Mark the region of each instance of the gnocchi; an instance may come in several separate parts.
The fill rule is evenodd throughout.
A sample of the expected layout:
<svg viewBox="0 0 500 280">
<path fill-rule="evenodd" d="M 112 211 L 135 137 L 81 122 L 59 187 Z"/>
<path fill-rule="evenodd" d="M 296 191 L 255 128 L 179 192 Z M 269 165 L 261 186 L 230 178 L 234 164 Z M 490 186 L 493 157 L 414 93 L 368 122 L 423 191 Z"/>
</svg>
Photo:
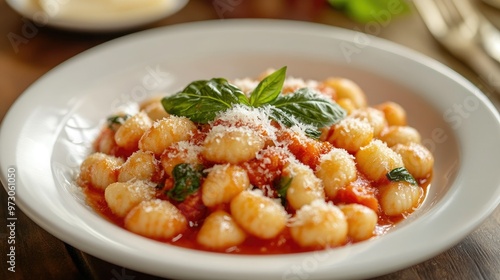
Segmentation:
<svg viewBox="0 0 500 280">
<path fill-rule="evenodd" d="M 405 109 L 400 105 L 399 104 L 394 102 L 389 101 L 383 103 L 376 106 L 376 108 L 383 112 L 388 125 L 389 126 L 406 126 L 407 124 L 407 118 Z"/>
<path fill-rule="evenodd" d="M 275 201 L 268 197 L 262 195 L 261 191 L 243 191 L 231 200 L 230 205 L 231 213 L 236 222 L 250 234 L 265 239 L 270 239 L 276 237 L 285 228 L 287 221 L 287 214 L 284 208 Z"/>
<path fill-rule="evenodd" d="M 413 177 L 418 178 L 427 178 L 432 174 L 432 170 L 434 165 L 434 158 L 431 152 L 424 146 L 420 144 L 416 143 L 410 143 L 406 145 L 402 144 L 398 144 L 392 147 L 393 150 L 401 156 L 403 161 L 406 168 Z"/>
<path fill-rule="evenodd" d="M 324 81 L 325 85 L 334 89 L 336 93 L 338 98 L 341 99 L 345 98 L 352 101 L 355 108 L 363 108 L 367 106 L 366 96 L 363 91 L 356 83 L 351 80 L 344 78 L 335 77 L 333 78 L 329 78 Z"/>
<path fill-rule="evenodd" d="M 168 118 L 169 114 L 164 110 L 162 105 L 161 102 L 161 96 L 157 96 L 157 97 L 152 98 L 140 104 L 140 110 L 143 110 L 153 122 L 164 118 Z"/>
<path fill-rule="evenodd" d="M 226 212 L 222 210 L 217 210 L 208 216 L 199 231 L 197 237 L 197 241 L 201 244 L 209 248 L 224 249 L 241 244 L 245 240 L 246 236 L 245 231 L 241 229 L 231 216 Z"/>
<path fill-rule="evenodd" d="M 188 140 L 192 134 L 196 131 L 196 126 L 188 118 L 171 116 L 170 117 L 162 119 L 154 123 L 152 127 L 143 133 L 139 141 L 139 149 L 145 151 L 150 151 L 157 155 L 161 155 L 166 148 L 175 143 L 181 141 Z"/>
<path fill-rule="evenodd" d="M 125 162 L 121 167 L 119 172 L 118 179 L 119 182 L 124 182 L 135 179 L 140 180 L 145 180 L 154 181 L 155 178 L 160 171 L 159 164 L 157 160 L 151 152 L 145 152 L 140 150 L 133 153 Z"/>
<path fill-rule="evenodd" d="M 247 128 L 230 128 L 222 126 L 215 126 L 208 134 L 203 144 L 202 155 L 209 160 L 214 162 L 221 163 L 226 162 L 236 164 L 253 159 L 259 150 L 263 148 L 265 144 L 263 140 L 254 130 Z"/>
<path fill-rule="evenodd" d="M 347 118 L 332 126 L 330 129 L 332 132 L 330 136 L 326 140 L 331 143 L 336 147 L 342 148 L 346 150 L 351 153 L 355 153 L 362 147 L 368 144 L 373 138 L 374 132 L 373 128 L 367 121 L 355 118 Z"/>
<path fill-rule="evenodd" d="M 389 148 L 387 144 L 378 139 L 374 139 L 367 145 L 361 148 L 355 155 L 357 164 L 361 172 L 369 179 L 375 181 L 379 181 L 383 180 L 388 172 L 396 168 L 404 166 L 401 156 Z"/>
<path fill-rule="evenodd" d="M 133 232 L 147 237 L 161 239 L 170 239 L 183 232 L 187 226 L 187 220 L 179 210 L 171 203 L 165 200 L 154 199 L 140 202 L 138 205 L 131 209 L 129 213 L 125 216 L 124 223 L 125 228 Z"/>
<path fill-rule="evenodd" d="M 172 176 L 172 172 L 175 166 L 182 163 L 187 163 L 195 165 L 201 164 L 201 159 L 200 161 L 199 155 L 201 151 L 201 148 L 186 141 L 180 141 L 169 146 L 162 154 L 160 158 L 161 164 L 165 173 L 169 176 Z"/>
<path fill-rule="evenodd" d="M 339 207 L 346 217 L 347 222 L 348 226 L 348 231 L 347 235 L 351 238 L 356 241 L 361 241 L 370 238 L 375 235 L 376 225 L 378 220 L 378 216 L 376 212 L 372 209 L 363 205 L 353 203 L 351 204 L 340 205 Z"/>
<path fill-rule="evenodd" d="M 138 143 L 144 132 L 150 128 L 152 124 L 151 119 L 147 115 L 147 114 L 141 111 L 135 115 L 125 121 L 117 130 L 114 138 L 118 146 L 128 149 L 137 149 Z"/>
<path fill-rule="evenodd" d="M 249 188 L 250 184 L 248 176 L 244 169 L 236 165 L 228 165 L 216 165 L 212 167 L 203 183 L 201 187 L 202 197 L 203 203 L 208 207 L 213 207 L 223 203 L 228 203 L 237 195 L 241 192 Z"/>
<path fill-rule="evenodd" d="M 384 130 L 380 135 L 379 139 L 386 143 L 390 147 L 391 147 L 397 144 L 421 143 L 421 137 L 416 129 L 408 126 L 390 126 Z"/>
<path fill-rule="evenodd" d="M 320 81 L 286 77 L 283 69 L 277 70 L 269 69 L 257 78 L 244 78 L 230 81 L 222 78 L 196 81 L 177 93 L 143 101 L 129 116 L 121 112 L 109 119 L 92 145 L 93 150 L 81 163 L 77 181 L 86 194 L 90 205 L 97 211 L 130 232 L 181 247 L 234 254 L 281 254 L 325 249 L 365 241 L 384 233 L 418 208 L 423 202 L 433 174 L 434 156 L 422 145 L 420 132 L 408 123 L 406 110 L 399 104 L 389 101 L 369 106 L 366 92 L 352 80 L 333 76 Z M 270 74 L 275 80 L 284 79 L 278 93 L 278 83 L 268 81 Z M 196 94 L 211 96 L 209 103 Z"/>
<path fill-rule="evenodd" d="M 325 199 L 325 194 L 320 179 L 314 175 L 314 172 L 308 167 L 300 163 L 290 163 L 283 169 L 283 176 L 286 178 L 290 178 L 290 182 L 286 193 L 286 197 L 289 204 L 293 209 L 299 209 L 303 206 L 317 199 Z"/>
<path fill-rule="evenodd" d="M 80 173 L 79 180 L 84 184 L 90 184 L 95 187 L 103 190 L 109 185 L 117 181 L 118 179 L 119 170 L 123 163 L 123 159 L 109 155 L 101 153 L 94 153 L 86 158 L 82 163 L 80 167 Z"/>
<path fill-rule="evenodd" d="M 422 189 L 418 186 L 410 184 L 406 182 L 392 182 L 380 187 L 380 204 L 383 211 L 386 215 L 391 216 L 399 215 L 411 212 L 418 204 L 423 195 Z"/>
<path fill-rule="evenodd" d="M 105 200 L 111 211 L 115 214 L 120 217 L 124 217 L 131 209 L 141 202 L 146 200 L 150 200 L 154 198 L 155 192 L 153 187 L 146 183 L 142 181 L 134 181 L 132 182 L 116 182 L 109 185 L 106 189 L 104 193 Z"/>
<path fill-rule="evenodd" d="M 371 125 L 373 129 L 373 133 L 374 137 L 378 137 L 387 126 L 387 122 L 385 118 L 384 113 L 377 109 L 370 107 L 366 107 L 366 108 L 355 110 L 350 116 L 350 117 L 366 121 L 367 122 Z"/>
<path fill-rule="evenodd" d="M 351 155 L 346 151 L 339 148 L 335 148 L 328 153 L 322 156 L 317 170 L 316 171 L 316 176 L 322 180 L 325 192 L 328 197 L 334 199 L 338 190 L 357 179 L 357 173 L 356 164 L 352 155 Z"/>
<path fill-rule="evenodd" d="M 316 246 L 323 247 L 332 247 L 342 245 L 347 241 L 348 227 L 347 219 L 342 211 L 336 206 L 323 200 L 316 200 L 312 203 L 304 206 L 297 211 L 290 226 L 290 232 L 293 239 L 302 246 L 307 247 L 312 247 Z"/>
</svg>

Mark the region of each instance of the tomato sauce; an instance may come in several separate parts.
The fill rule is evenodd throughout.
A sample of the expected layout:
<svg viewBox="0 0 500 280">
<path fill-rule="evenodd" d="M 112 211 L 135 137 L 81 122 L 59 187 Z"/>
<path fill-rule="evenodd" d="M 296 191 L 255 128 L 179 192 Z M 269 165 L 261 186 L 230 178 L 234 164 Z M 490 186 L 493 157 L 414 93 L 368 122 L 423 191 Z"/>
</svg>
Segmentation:
<svg viewBox="0 0 500 280">
<path fill-rule="evenodd" d="M 170 201 L 179 208 L 188 219 L 190 225 L 186 231 L 170 240 L 157 240 L 159 241 L 189 249 L 236 254 L 286 254 L 320 250 L 325 248 L 304 248 L 300 246 L 292 239 L 288 228 L 286 228 L 275 238 L 268 240 L 260 239 L 249 235 L 242 244 L 219 251 L 207 248 L 197 243 L 196 238 L 198 232 L 203 222 L 203 218 L 215 210 L 224 210 L 229 212 L 229 205 L 221 205 L 214 209 L 205 209 L 202 215 L 194 219 L 189 217 L 193 217 L 193 213 L 186 212 L 177 202 Z M 404 215 L 394 216 L 387 216 L 379 209 L 377 188 L 372 186 L 361 174 L 356 181 L 348 186 L 352 187 L 340 191 L 340 193 L 333 202 L 336 204 L 343 203 L 359 203 L 372 208 L 376 206 L 376 211 L 379 215 L 374 237 L 373 238 L 384 234 L 398 223 L 404 219 Z M 97 212 L 106 219 L 114 224 L 124 228 L 124 219 L 113 214 L 107 204 L 104 197 L 104 191 L 95 188 L 91 186 L 83 186 L 83 191 L 86 196 L 88 204 Z M 418 182 L 425 192 L 419 203 L 422 204 L 431 180 L 428 178 Z M 164 194 L 162 190 L 157 190 L 157 198 L 168 200 L 168 197 Z M 200 200 L 196 200 L 199 208 L 204 209 Z M 362 191 L 361 186 L 367 187 L 368 191 Z M 354 243 L 352 240 L 347 240 L 346 245 Z M 198 192 L 190 196 L 195 196 L 199 195 L 199 190 Z"/>
<path fill-rule="evenodd" d="M 157 185 L 156 192 L 156 198 L 169 201 L 179 209 L 188 221 L 188 229 L 170 240 L 157 240 L 159 241 L 190 249 L 235 254 L 288 254 L 325 249 L 318 247 L 311 247 L 305 248 L 297 244 L 291 236 L 288 226 L 273 239 L 265 240 L 249 235 L 242 244 L 218 251 L 204 247 L 197 242 L 196 238 L 205 218 L 216 210 L 224 210 L 230 214 L 229 206 L 225 203 L 212 208 L 206 207 L 202 202 L 200 190 L 189 196 L 181 203 L 170 199 L 166 192 L 173 187 L 173 179 L 159 171 L 152 180 Z M 251 185 L 262 189 L 268 197 L 278 198 L 277 190 L 273 187 L 281 177 L 288 152 L 301 162 L 314 170 L 318 164 L 322 155 L 327 153 L 334 148 L 332 144 L 299 136 L 287 131 L 278 131 L 277 140 L 287 143 L 288 150 L 285 154 L 282 150 L 271 147 L 262 149 L 254 159 L 241 163 L 240 166 L 247 171 Z M 399 223 L 408 213 L 396 216 L 389 216 L 384 214 L 379 203 L 380 196 L 378 187 L 390 181 L 371 182 L 358 170 L 357 179 L 338 191 L 332 202 L 337 205 L 342 204 L 357 203 L 368 207 L 378 213 L 378 220 L 373 239 L 382 235 Z M 124 224 L 124 218 L 119 217 L 112 213 L 105 200 L 103 191 L 90 185 L 80 184 L 87 199 L 88 204 L 97 212 L 111 222 L 125 229 Z M 117 146 L 113 139 L 114 133 L 113 128 L 105 128 L 96 140 L 94 146 L 95 151 L 122 158 L 126 160 L 136 149 L 126 150 Z M 208 125 L 202 125 L 190 140 L 196 144 L 202 143 L 209 129 Z M 419 202 L 419 206 L 423 202 L 431 181 L 431 174 L 428 178 L 420 179 L 418 183 L 424 192 Z M 293 215 L 296 211 L 285 205 L 288 214 Z M 167 152 L 156 159 L 160 161 L 171 153 Z M 211 163 L 202 161 L 205 168 L 210 168 Z M 353 244 L 353 240 L 348 239 L 344 245 Z"/>
</svg>

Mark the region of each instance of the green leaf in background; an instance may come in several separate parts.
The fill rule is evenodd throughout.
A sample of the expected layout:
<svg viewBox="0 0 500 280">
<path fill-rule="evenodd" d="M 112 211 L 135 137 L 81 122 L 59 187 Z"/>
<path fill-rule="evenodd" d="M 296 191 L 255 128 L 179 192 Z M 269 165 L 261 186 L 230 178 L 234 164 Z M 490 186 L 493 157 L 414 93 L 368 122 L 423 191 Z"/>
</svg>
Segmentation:
<svg viewBox="0 0 500 280">
<path fill-rule="evenodd" d="M 335 8 L 341 10 L 354 20 L 362 23 L 375 22 L 382 24 L 386 23 L 395 17 L 411 11 L 406 0 L 328 0 L 330 5 Z"/>
</svg>

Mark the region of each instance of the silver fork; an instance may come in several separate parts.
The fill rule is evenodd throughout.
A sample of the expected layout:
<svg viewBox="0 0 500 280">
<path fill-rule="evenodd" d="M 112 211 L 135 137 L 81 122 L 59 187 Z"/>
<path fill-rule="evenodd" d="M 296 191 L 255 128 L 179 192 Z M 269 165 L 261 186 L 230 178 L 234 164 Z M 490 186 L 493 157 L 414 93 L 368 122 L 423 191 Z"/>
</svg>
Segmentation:
<svg viewBox="0 0 500 280">
<path fill-rule="evenodd" d="M 468 65 L 474 71 L 479 75 L 482 80 L 492 87 L 495 92 L 500 94 L 500 52 L 500 45 L 491 45 L 491 32 L 496 28 L 483 17 L 474 9 L 468 0 L 414 0 L 413 2 L 427 27 L 434 37 L 453 55 Z M 497 55 L 498 61 L 494 60 Z"/>
</svg>

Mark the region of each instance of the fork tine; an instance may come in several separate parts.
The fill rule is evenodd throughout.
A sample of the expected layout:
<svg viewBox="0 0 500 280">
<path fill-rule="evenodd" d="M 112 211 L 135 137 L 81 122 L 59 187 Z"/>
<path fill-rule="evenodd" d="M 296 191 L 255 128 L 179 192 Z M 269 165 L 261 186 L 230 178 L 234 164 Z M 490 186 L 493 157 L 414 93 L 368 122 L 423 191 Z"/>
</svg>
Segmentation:
<svg viewBox="0 0 500 280">
<path fill-rule="evenodd" d="M 454 1 L 456 8 L 463 18 L 467 19 L 467 20 L 471 19 L 475 20 L 479 20 L 479 13 L 469 0 L 462 0 L 460 1 Z"/>
<path fill-rule="evenodd" d="M 463 33 L 463 35 L 471 38 L 477 35 L 479 22 L 480 19 L 477 13 L 470 9 L 473 8 L 469 0 L 421 0 L 413 2 L 420 14 L 426 25 L 433 35 L 437 37 L 442 37 L 452 29 L 459 27 Z"/>
<path fill-rule="evenodd" d="M 442 16 L 441 12 L 439 8 L 436 4 L 434 0 L 416 0 L 418 1 L 413 1 L 414 5 L 418 11 L 427 27 L 433 35 L 439 37 L 444 35 L 448 30 L 447 24 Z"/>
<path fill-rule="evenodd" d="M 496 93 L 500 94 L 500 67 L 494 59 L 498 57 L 494 55 L 496 47 L 488 46 L 485 35 L 487 30 L 493 28 L 478 14 L 472 16 L 468 13 L 475 13 L 470 3 L 465 0 L 448 0 L 447 4 L 451 6 L 445 6 L 444 0 L 414 0 L 413 3 L 427 27 L 434 37 L 453 55 L 460 60 L 465 63 L 478 74 L 480 78 L 490 86 Z M 499 42 L 498 49 L 500 49 L 500 33 L 498 33 Z M 478 38 L 482 39 L 482 45 Z M 447 14 L 442 11 L 449 11 Z"/>
<path fill-rule="evenodd" d="M 469 5 L 469 0 L 437 0 L 436 2 L 440 2 L 443 4 L 443 8 L 442 12 L 445 13 L 446 12 L 450 18 L 449 17 L 449 22 L 451 26 L 455 26 L 461 29 L 462 35 L 471 38 L 477 36 L 478 30 L 478 17 L 473 16 L 478 14 L 473 11 L 469 9 L 473 8 Z"/>
<path fill-rule="evenodd" d="M 470 0 L 464 1 L 456 1 L 457 8 L 466 20 L 467 25 L 470 30 L 478 30 L 479 41 L 487 53 L 498 63 L 500 63 L 500 33 L 498 29 L 487 19 L 483 16 L 476 6 L 474 6 Z"/>
<path fill-rule="evenodd" d="M 452 3 L 457 16 L 460 16 L 464 31 L 467 29 L 469 36 L 473 37 L 478 35 L 478 31 L 480 23 L 480 19 L 479 12 L 477 12 L 469 0 L 461 0 L 459 1 L 455 0 L 451 0 L 451 5 Z"/>
<path fill-rule="evenodd" d="M 437 0 L 433 2 L 435 2 L 442 16 L 446 22 L 453 23 L 459 22 L 460 19 L 456 17 L 458 16 L 456 9 L 453 4 L 448 1 L 444 0 Z"/>
</svg>

